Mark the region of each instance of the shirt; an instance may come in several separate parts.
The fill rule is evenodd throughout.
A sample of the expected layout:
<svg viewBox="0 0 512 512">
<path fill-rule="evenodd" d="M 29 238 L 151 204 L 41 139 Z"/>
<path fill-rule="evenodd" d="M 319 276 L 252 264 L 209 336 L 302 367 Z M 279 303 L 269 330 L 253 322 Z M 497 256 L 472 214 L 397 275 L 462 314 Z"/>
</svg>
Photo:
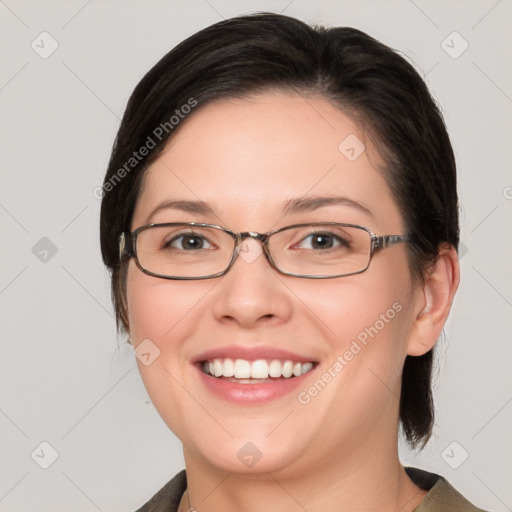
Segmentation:
<svg viewBox="0 0 512 512">
<path fill-rule="evenodd" d="M 429 491 L 413 512 L 486 512 L 476 507 L 468 501 L 441 476 L 414 467 L 404 467 L 405 471 L 414 483 L 424 490 Z M 135 512 L 177 512 L 179 504 L 187 486 L 186 471 L 182 470 L 145 504 Z"/>
</svg>

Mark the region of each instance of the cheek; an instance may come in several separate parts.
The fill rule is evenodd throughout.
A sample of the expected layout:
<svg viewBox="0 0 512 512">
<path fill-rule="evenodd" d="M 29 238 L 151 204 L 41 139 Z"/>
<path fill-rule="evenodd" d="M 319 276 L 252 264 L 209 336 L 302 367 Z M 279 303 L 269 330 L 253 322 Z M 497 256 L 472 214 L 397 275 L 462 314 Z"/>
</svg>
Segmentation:
<svg viewBox="0 0 512 512">
<path fill-rule="evenodd" d="M 389 394 L 389 388 L 396 394 L 399 390 L 401 372 L 406 353 L 408 337 L 412 326 L 413 310 L 412 294 L 413 290 L 408 272 L 397 272 L 397 268 L 404 268 L 406 261 L 397 250 L 397 255 L 388 262 L 381 261 L 362 274 L 341 279 L 310 284 L 299 281 L 293 282 L 292 291 L 305 303 L 304 314 L 309 315 L 309 320 L 322 327 L 322 336 L 328 343 L 325 381 L 336 383 L 328 386 L 332 393 L 326 392 L 326 402 L 334 402 L 342 407 L 361 409 L 361 399 L 374 403 L 377 411 L 380 407 L 378 398 Z"/>
<path fill-rule="evenodd" d="M 320 400 L 331 412 L 336 411 L 342 417 L 349 412 L 354 421 L 364 423 L 368 421 L 370 416 L 376 418 L 390 407 L 394 407 L 400 388 L 401 372 L 405 358 L 409 325 L 407 307 L 401 299 L 400 293 L 389 287 L 378 293 L 368 294 L 360 288 L 346 286 L 344 296 L 338 299 L 337 308 L 333 309 L 332 304 L 336 301 L 325 301 L 331 316 L 325 316 L 325 323 L 333 327 L 329 337 L 330 353 L 320 377 L 329 389 Z"/>
<path fill-rule="evenodd" d="M 131 339 L 135 346 L 145 338 L 154 339 L 156 343 L 162 343 L 168 340 L 177 340 L 190 326 L 186 319 L 194 310 L 200 308 L 202 300 L 213 284 L 207 281 L 174 281 L 161 279 L 146 275 L 133 266 L 128 272 L 127 283 L 127 297 L 128 315 Z M 173 341 L 173 347 L 180 348 Z"/>
<path fill-rule="evenodd" d="M 411 289 L 410 280 L 407 273 L 397 274 L 395 265 L 391 264 L 385 267 L 381 265 L 370 268 L 364 273 L 339 279 L 310 281 L 304 280 L 289 281 L 287 285 L 301 305 L 299 315 L 307 317 L 309 322 L 318 326 L 322 331 L 323 336 L 329 340 L 331 351 L 345 351 L 352 340 L 357 339 L 363 343 L 376 337 L 389 339 L 388 343 L 402 343 L 408 322 L 403 311 L 407 309 Z"/>
<path fill-rule="evenodd" d="M 146 275 L 135 267 L 129 268 L 127 280 L 127 301 L 131 340 L 134 345 L 138 368 L 145 387 L 156 409 L 172 431 L 181 438 L 186 438 L 186 429 L 178 418 L 188 417 L 191 403 L 190 397 L 185 390 L 190 387 L 183 376 L 187 374 L 184 367 L 188 364 L 183 355 L 183 348 L 199 326 L 197 318 L 202 316 L 200 309 L 203 305 L 202 300 L 213 284 L 207 281 L 201 282 L 174 281 L 159 279 Z M 146 360 L 142 354 L 150 353 Z"/>
</svg>

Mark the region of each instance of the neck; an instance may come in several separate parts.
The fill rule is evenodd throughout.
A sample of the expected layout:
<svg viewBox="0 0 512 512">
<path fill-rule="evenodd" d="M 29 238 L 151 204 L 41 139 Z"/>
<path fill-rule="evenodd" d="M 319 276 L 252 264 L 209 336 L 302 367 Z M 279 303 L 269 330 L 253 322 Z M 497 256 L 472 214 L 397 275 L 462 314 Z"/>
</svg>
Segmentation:
<svg viewBox="0 0 512 512">
<path fill-rule="evenodd" d="M 190 451 L 184 450 L 187 473 L 188 487 L 180 505 L 179 512 L 187 512 L 190 508 L 201 512 L 238 511 L 256 512 L 263 510 L 270 512 L 286 512 L 301 509 L 311 512 L 322 512 L 326 510 L 348 511 L 411 512 L 419 503 L 427 492 L 416 486 L 406 474 L 398 458 L 397 442 L 382 449 L 382 435 L 374 441 L 366 436 L 364 444 L 354 440 L 348 443 L 352 448 L 345 446 L 330 451 L 331 455 L 309 463 L 307 471 L 292 471 L 290 466 L 273 471 L 262 471 L 258 473 L 242 474 L 220 469 L 194 456 Z"/>
</svg>

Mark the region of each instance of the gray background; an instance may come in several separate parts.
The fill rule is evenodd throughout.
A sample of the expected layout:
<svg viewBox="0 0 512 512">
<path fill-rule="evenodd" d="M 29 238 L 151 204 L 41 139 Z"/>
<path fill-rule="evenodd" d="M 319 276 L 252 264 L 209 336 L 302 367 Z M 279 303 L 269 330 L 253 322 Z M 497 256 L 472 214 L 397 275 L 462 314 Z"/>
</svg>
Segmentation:
<svg viewBox="0 0 512 512">
<path fill-rule="evenodd" d="M 512 510 L 512 394 L 511 369 L 512 271 L 511 265 L 512 143 L 511 0 L 447 1 L 406 0 L 386 1 L 257 1 L 193 0 L 188 2 L 71 0 L 48 2 L 0 0 L 0 43 L 3 56 L 0 69 L 1 149 L 0 221 L 2 248 L 0 275 L 1 356 L 0 361 L 0 511 L 133 511 L 183 466 L 180 444 L 155 412 L 139 379 L 132 349 L 116 336 L 107 275 L 100 258 L 98 228 L 100 203 L 92 193 L 101 184 L 111 148 L 128 96 L 141 77 L 160 57 L 186 36 L 223 18 L 258 10 L 279 12 L 320 24 L 356 26 L 405 54 L 419 70 L 442 105 L 458 160 L 462 214 L 462 282 L 444 339 L 439 344 L 435 395 L 437 414 L 435 436 L 420 457 L 400 446 L 402 461 L 442 474 L 476 505 L 499 512 Z"/>
</svg>

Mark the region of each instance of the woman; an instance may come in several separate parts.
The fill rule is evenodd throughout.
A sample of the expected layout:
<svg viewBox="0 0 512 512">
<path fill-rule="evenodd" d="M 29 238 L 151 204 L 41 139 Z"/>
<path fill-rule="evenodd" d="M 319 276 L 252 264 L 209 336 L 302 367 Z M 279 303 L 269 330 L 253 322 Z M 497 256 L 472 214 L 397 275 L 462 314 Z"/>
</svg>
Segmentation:
<svg viewBox="0 0 512 512">
<path fill-rule="evenodd" d="M 431 435 L 434 418 L 430 383 L 433 351 L 448 315 L 459 280 L 457 249 L 459 238 L 455 161 L 444 123 L 421 78 L 403 58 L 362 32 L 349 28 L 313 28 L 293 18 L 272 14 L 259 14 L 222 21 L 193 35 L 167 54 L 141 81 L 131 96 L 118 134 L 103 187 L 101 239 L 103 257 L 112 274 L 112 289 L 119 327 L 131 337 L 143 382 L 161 417 L 182 442 L 186 468 L 139 510 L 144 511 L 369 510 L 390 511 L 478 511 L 440 476 L 400 465 L 397 446 L 399 427 L 412 447 L 423 447 Z"/>
</svg>

